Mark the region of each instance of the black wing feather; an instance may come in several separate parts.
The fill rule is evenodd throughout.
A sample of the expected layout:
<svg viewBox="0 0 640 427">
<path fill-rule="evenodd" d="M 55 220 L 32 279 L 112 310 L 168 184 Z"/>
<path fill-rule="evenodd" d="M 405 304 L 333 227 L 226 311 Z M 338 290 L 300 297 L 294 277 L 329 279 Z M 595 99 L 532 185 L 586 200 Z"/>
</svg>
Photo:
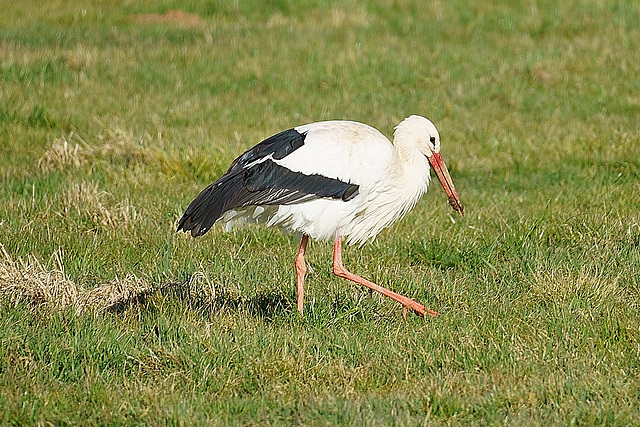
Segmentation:
<svg viewBox="0 0 640 427">
<path fill-rule="evenodd" d="M 300 133 L 294 129 L 288 129 L 270 137 L 264 140 L 238 157 L 231 165 L 227 173 L 229 173 L 235 169 L 242 168 L 253 162 L 271 155 L 274 159 L 279 160 L 285 157 L 292 152 L 304 145 L 306 133 Z"/>
<path fill-rule="evenodd" d="M 298 203 L 319 198 L 331 198 L 349 201 L 358 194 L 358 186 L 353 184 L 315 174 L 309 175 L 292 171 L 272 161 L 269 157 L 277 160 L 283 158 L 303 145 L 306 134 L 301 134 L 293 128 L 266 139 L 237 158 L 221 178 L 206 188 L 191 202 L 179 222 L 178 230 L 190 231 L 194 237 L 206 233 L 224 212 L 234 208 L 255 205 L 282 205 Z"/>
</svg>

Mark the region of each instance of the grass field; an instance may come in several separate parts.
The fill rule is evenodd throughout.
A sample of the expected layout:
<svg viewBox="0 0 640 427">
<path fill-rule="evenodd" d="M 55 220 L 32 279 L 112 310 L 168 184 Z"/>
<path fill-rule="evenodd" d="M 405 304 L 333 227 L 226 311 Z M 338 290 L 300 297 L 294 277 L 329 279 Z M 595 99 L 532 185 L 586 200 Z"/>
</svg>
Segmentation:
<svg viewBox="0 0 640 427">
<path fill-rule="evenodd" d="M 247 425 L 460 425 L 632 425 L 640 423 L 640 4 L 636 1 L 352 1 L 81 1 L 0 1 L 0 423 L 12 425 Z M 223 173 L 234 156 L 275 132 L 310 121 L 341 118 L 367 122 L 391 137 L 393 126 L 409 114 L 427 115 L 441 131 L 442 151 L 467 213 L 455 218 L 436 184 L 404 220 L 381 234 L 373 245 L 346 249 L 345 264 L 355 272 L 413 298 L 442 313 L 438 319 L 402 318 L 401 306 L 331 275 L 331 244 L 314 242 L 310 247 L 305 317 L 296 313 L 293 262 L 299 239 L 260 226 L 225 234 L 219 227 L 198 240 L 175 232 L 177 220 L 196 193 Z"/>
</svg>

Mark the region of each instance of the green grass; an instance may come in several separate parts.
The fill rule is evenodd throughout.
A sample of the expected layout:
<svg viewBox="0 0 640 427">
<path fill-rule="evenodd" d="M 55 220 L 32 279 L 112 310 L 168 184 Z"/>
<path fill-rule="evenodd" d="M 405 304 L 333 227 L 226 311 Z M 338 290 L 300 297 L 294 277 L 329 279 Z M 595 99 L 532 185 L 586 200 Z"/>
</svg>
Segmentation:
<svg viewBox="0 0 640 427">
<path fill-rule="evenodd" d="M 190 424 L 415 425 L 422 424 L 631 425 L 640 423 L 640 121 L 640 2 L 631 1 L 422 2 L 418 1 L 122 2 L 2 2 L 0 11 L 0 241 L 10 258 L 0 262 L 2 287 L 20 283 L 28 272 L 43 283 L 61 273 L 83 293 L 135 276 L 150 292 L 106 309 L 83 310 L 6 295 L 0 308 L 0 423 L 13 425 L 52 424 Z M 408 216 L 362 249 L 346 248 L 345 264 L 353 271 L 414 298 L 443 314 L 439 319 L 402 318 L 399 305 L 330 275 L 331 244 L 312 242 L 304 319 L 296 315 L 293 264 L 297 237 L 259 226 L 225 234 L 218 227 L 199 240 L 174 232 L 177 219 L 198 191 L 219 176 L 238 153 L 277 131 L 310 121 L 341 118 L 367 122 L 390 136 L 394 125 L 410 113 L 431 117 L 440 131 L 444 156 L 467 213 L 454 221 L 441 189 L 434 187 Z M 200 24 L 137 22 L 131 16 L 177 10 L 198 14 Z"/>
</svg>

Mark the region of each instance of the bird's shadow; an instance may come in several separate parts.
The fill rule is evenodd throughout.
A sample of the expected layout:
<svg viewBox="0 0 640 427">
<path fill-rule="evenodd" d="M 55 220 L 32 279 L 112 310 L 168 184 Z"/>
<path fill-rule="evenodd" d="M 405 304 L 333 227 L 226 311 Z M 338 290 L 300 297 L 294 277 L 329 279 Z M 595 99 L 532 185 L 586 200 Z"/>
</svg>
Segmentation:
<svg viewBox="0 0 640 427">
<path fill-rule="evenodd" d="M 155 300 L 172 300 L 190 309 L 206 315 L 228 311 L 245 313 L 250 316 L 263 319 L 270 320 L 278 313 L 290 311 L 293 307 L 294 299 L 293 295 L 284 295 L 277 292 L 259 293 L 248 296 L 221 285 L 216 285 L 215 288 L 201 286 L 193 281 L 191 275 L 182 280 L 163 283 L 132 296 L 109 307 L 108 311 L 116 314 L 124 312 L 136 306 L 143 306 Z"/>
</svg>

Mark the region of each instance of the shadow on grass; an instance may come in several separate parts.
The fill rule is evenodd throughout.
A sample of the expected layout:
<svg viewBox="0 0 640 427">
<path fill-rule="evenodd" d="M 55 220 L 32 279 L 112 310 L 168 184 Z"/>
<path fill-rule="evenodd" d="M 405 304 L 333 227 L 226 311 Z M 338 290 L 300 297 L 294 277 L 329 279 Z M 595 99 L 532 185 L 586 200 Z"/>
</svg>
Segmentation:
<svg viewBox="0 0 640 427">
<path fill-rule="evenodd" d="M 214 288 L 201 286 L 190 276 L 181 281 L 168 282 L 140 293 L 134 297 L 110 307 L 109 312 L 116 313 L 122 313 L 136 306 L 140 306 L 149 303 L 151 298 L 166 299 L 174 300 L 178 304 L 206 315 L 228 311 L 241 312 L 249 316 L 269 320 L 276 316 L 290 311 L 293 307 L 293 298 L 276 292 L 266 293 L 260 293 L 249 296 L 244 295 L 219 285 Z"/>
</svg>

